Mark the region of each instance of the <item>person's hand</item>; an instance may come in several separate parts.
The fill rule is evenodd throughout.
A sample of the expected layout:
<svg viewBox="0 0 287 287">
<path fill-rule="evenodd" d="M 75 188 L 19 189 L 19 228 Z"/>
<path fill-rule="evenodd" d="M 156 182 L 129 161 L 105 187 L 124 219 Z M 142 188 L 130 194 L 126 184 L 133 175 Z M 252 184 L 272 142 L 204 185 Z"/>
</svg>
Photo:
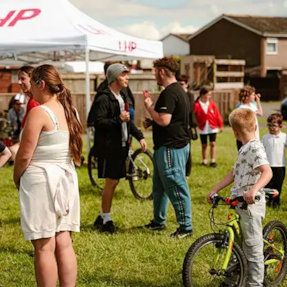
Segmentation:
<svg viewBox="0 0 287 287">
<path fill-rule="evenodd" d="M 252 190 L 250 190 L 246 193 L 244 195 L 244 200 L 245 200 L 247 204 L 254 204 L 255 202 L 256 190 L 250 189 Z"/>
<path fill-rule="evenodd" d="M 208 193 L 207 198 L 207 202 L 210 204 L 212 204 L 213 200 L 212 202 L 212 197 L 215 196 L 213 195 L 217 193 L 214 191 L 212 191 Z"/>
<path fill-rule="evenodd" d="M 130 120 L 130 113 L 126 111 L 123 111 L 120 115 L 121 120 L 124 122 L 129 122 Z"/>
<path fill-rule="evenodd" d="M 150 94 L 148 90 L 143 90 L 143 94 L 145 98 L 146 100 L 146 98 L 150 98 Z"/>
<path fill-rule="evenodd" d="M 221 128 L 220 129 L 220 133 L 224 132 L 223 131 L 223 127 Z"/>
<path fill-rule="evenodd" d="M 151 119 L 147 118 L 145 118 L 145 121 L 144 119 L 143 124 L 145 129 L 149 128 L 152 124 L 153 121 Z"/>
<path fill-rule="evenodd" d="M 256 102 L 260 101 L 261 99 L 261 94 L 255 94 L 255 98 Z"/>
<path fill-rule="evenodd" d="M 147 109 L 151 108 L 153 104 L 152 100 L 148 97 L 149 98 L 146 98 L 144 102 L 146 109 Z"/>
<path fill-rule="evenodd" d="M 142 152 L 145 152 L 147 149 L 147 144 L 145 140 L 146 139 L 142 139 L 141 141 L 140 139 L 140 143 L 142 150 Z"/>
</svg>

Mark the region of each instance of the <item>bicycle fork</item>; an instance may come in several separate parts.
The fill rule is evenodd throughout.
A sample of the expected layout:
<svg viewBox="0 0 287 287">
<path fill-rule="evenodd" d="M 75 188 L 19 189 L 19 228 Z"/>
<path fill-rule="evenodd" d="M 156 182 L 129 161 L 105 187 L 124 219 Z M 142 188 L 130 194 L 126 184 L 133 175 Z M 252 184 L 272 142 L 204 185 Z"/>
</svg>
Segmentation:
<svg viewBox="0 0 287 287">
<path fill-rule="evenodd" d="M 224 257 L 224 261 L 221 268 L 220 269 L 214 268 L 210 270 L 210 274 L 220 276 L 225 275 L 227 269 L 231 258 L 235 238 L 233 228 L 228 226 L 225 230 L 224 234 L 224 238 L 222 242 L 216 244 L 216 249 L 214 261 L 214 267 L 217 265 L 223 250 L 226 250 L 226 253 Z"/>
</svg>

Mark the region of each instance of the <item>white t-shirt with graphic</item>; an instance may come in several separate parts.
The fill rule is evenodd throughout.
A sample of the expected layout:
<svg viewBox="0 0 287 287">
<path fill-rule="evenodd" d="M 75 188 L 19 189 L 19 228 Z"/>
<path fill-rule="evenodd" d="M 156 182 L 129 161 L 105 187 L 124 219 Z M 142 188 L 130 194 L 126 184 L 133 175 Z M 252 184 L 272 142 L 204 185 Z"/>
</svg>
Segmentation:
<svg viewBox="0 0 287 287">
<path fill-rule="evenodd" d="M 262 143 L 255 139 L 243 145 L 239 151 L 237 160 L 233 168 L 234 184 L 231 189 L 231 196 L 234 197 L 242 196 L 252 188 L 254 184 L 258 181 L 261 175 L 260 171 L 257 168 L 263 165 L 269 165 L 264 147 L 263 147 Z"/>
</svg>

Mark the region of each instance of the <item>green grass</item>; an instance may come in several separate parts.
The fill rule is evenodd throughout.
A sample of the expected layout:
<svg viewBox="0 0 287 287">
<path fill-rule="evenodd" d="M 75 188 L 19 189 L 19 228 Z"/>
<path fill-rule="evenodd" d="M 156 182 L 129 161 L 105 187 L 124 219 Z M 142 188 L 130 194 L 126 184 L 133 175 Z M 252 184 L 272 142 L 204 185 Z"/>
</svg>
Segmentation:
<svg viewBox="0 0 287 287">
<path fill-rule="evenodd" d="M 203 235 L 211 232 L 209 225 L 208 214 L 209 207 L 206 203 L 206 194 L 232 167 L 236 157 L 236 150 L 235 141 L 230 128 L 218 136 L 217 147 L 217 156 L 219 167 L 215 169 L 200 166 L 201 158 L 200 145 L 199 141 L 192 142 L 193 169 L 189 182 L 193 205 L 192 209 L 194 229 L 194 237 L 180 241 L 169 240 L 168 235 L 178 227 L 172 207 L 169 207 L 167 218 L 167 230 L 162 232 L 151 232 L 147 230 L 136 228 L 149 222 L 152 217 L 152 201 L 140 202 L 133 197 L 127 181 L 123 180 L 117 189 L 113 204 L 112 217 L 119 231 L 116 235 L 110 236 L 101 234 L 94 230 L 93 223 L 99 212 L 101 199 L 100 191 L 92 187 L 89 181 L 87 171 L 85 167 L 78 169 L 81 200 L 81 233 L 73 235 L 74 245 L 78 260 L 78 277 L 77 286 L 120 287 L 171 287 L 182 286 L 181 272 L 184 256 L 193 241 Z M 13 184 L 11 167 L 6 167 L 0 170 L 1 189 L 0 194 L 0 287 L 36 286 L 33 269 L 32 244 L 24 240 L 20 227 L 19 216 L 18 192 Z M 283 189 L 283 207 L 278 211 L 267 209 L 267 217 L 265 222 L 274 219 L 279 219 L 286 223 L 287 209 L 286 205 L 287 199 L 286 182 Z M 216 211 L 218 220 L 224 220 L 229 210 L 223 207 Z M 268 131 L 265 129 L 261 129 L 261 136 Z M 148 139 L 149 148 L 152 148 L 151 139 Z M 222 193 L 228 195 L 228 188 Z"/>
</svg>

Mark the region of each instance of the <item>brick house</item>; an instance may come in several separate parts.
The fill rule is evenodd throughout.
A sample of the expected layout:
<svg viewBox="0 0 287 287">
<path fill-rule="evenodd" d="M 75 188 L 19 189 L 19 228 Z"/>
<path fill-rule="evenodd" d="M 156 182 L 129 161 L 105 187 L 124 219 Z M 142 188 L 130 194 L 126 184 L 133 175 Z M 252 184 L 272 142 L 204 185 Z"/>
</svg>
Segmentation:
<svg viewBox="0 0 287 287">
<path fill-rule="evenodd" d="M 217 18 L 193 34 L 189 37 L 190 51 L 190 55 L 213 55 L 218 58 L 242 59 L 246 61 L 246 73 L 264 77 L 269 73 L 282 70 L 287 69 L 287 17 L 272 17 L 250 16 L 221 15 Z"/>
</svg>

